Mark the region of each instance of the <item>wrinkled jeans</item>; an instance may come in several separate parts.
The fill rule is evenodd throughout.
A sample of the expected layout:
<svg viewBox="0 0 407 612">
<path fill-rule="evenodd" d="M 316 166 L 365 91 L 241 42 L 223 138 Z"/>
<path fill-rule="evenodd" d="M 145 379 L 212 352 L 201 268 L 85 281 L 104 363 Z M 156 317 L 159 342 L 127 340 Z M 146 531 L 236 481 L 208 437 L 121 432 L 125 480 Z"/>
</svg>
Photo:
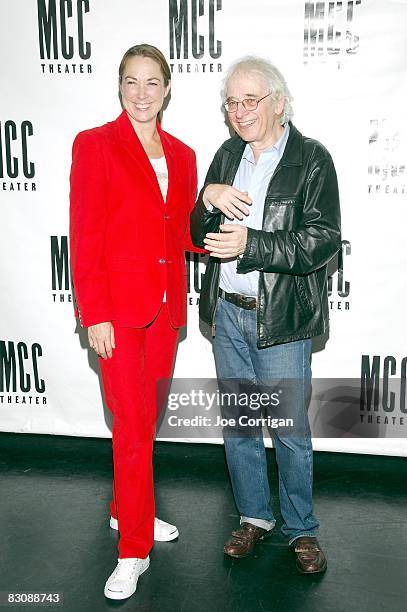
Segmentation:
<svg viewBox="0 0 407 612">
<path fill-rule="evenodd" d="M 216 316 L 216 333 L 213 344 L 216 367 L 220 390 L 227 389 L 230 379 L 250 381 L 253 389 L 267 389 L 277 381 L 284 381 L 287 389 L 287 381 L 293 382 L 289 388 L 289 401 L 284 408 L 284 401 L 277 416 L 282 416 L 282 411 L 293 419 L 294 427 L 272 430 L 278 470 L 280 507 L 283 522 L 282 531 L 289 539 L 290 544 L 299 536 L 315 536 L 319 525 L 313 513 L 312 490 L 313 469 L 312 444 L 307 411 L 311 386 L 311 339 L 290 342 L 260 349 L 256 346 L 256 310 L 246 310 L 219 298 Z M 261 427 L 248 432 L 238 427 L 226 427 L 223 431 L 226 455 L 235 500 L 242 522 L 246 521 L 266 529 L 273 529 L 275 522 L 271 505 L 266 456 Z M 228 416 L 233 412 L 233 408 L 228 407 Z M 241 410 L 235 406 L 236 415 Z"/>
</svg>

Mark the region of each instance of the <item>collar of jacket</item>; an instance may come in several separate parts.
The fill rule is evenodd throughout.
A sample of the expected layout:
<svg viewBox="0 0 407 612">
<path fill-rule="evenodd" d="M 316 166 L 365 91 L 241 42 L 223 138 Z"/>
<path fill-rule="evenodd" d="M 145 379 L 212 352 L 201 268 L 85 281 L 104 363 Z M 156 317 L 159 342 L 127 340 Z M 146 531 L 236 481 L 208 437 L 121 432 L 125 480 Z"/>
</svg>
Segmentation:
<svg viewBox="0 0 407 612">
<path fill-rule="evenodd" d="M 137 141 L 140 148 L 144 151 L 139 139 L 132 125 L 129 117 L 126 111 L 123 109 L 122 113 L 116 118 L 115 122 L 118 127 L 120 138 L 127 141 L 132 142 Z M 156 124 L 157 130 L 159 133 L 164 148 L 164 144 L 169 145 L 169 141 L 167 133 L 162 129 L 160 124 L 157 119 Z"/>
<path fill-rule="evenodd" d="M 303 136 L 295 126 L 289 120 L 290 132 L 283 155 L 278 166 L 297 166 L 302 164 L 303 156 Z M 239 159 L 242 157 L 244 149 L 247 144 L 240 136 L 236 135 L 225 142 L 221 147 L 232 153 L 233 156 Z"/>
</svg>

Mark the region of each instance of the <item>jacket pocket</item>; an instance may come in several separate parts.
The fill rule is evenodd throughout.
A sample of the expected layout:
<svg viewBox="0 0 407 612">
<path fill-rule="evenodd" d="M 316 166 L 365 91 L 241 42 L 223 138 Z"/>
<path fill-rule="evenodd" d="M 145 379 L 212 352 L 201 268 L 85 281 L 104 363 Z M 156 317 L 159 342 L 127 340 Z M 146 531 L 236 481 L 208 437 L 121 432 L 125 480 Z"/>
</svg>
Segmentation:
<svg viewBox="0 0 407 612">
<path fill-rule="evenodd" d="M 290 196 L 284 195 L 279 196 L 273 195 L 267 195 L 265 199 L 265 204 L 275 206 L 302 206 L 303 202 L 301 197 L 297 195 Z"/>
<path fill-rule="evenodd" d="M 303 210 L 301 197 L 295 196 L 283 196 L 275 197 L 267 196 L 265 200 L 263 224 L 263 229 L 267 231 L 288 230 L 295 230 L 301 220 Z"/>
<path fill-rule="evenodd" d="M 312 298 L 311 292 L 310 292 L 306 278 L 301 276 L 295 276 L 295 281 L 296 291 L 298 298 L 299 304 L 303 312 L 305 318 L 307 319 L 311 318 L 315 311 L 315 309 Z"/>
</svg>

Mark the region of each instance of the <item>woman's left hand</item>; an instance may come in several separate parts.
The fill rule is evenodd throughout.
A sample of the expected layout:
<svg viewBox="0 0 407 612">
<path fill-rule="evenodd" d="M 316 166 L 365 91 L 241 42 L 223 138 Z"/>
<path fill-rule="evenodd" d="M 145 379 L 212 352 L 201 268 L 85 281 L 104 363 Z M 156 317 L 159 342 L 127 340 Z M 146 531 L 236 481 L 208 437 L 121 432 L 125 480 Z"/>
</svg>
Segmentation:
<svg viewBox="0 0 407 612">
<path fill-rule="evenodd" d="M 94 349 L 97 354 L 104 359 L 111 358 L 115 347 L 114 329 L 111 322 L 105 322 L 89 326 L 88 335 L 90 347 Z"/>
</svg>

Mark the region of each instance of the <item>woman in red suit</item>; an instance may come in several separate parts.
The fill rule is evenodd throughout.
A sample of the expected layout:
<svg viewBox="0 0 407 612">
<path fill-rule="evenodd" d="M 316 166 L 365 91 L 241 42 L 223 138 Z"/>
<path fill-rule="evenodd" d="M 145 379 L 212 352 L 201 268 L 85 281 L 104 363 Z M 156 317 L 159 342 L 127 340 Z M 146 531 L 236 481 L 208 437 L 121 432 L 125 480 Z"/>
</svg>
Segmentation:
<svg viewBox="0 0 407 612">
<path fill-rule="evenodd" d="M 185 250 L 201 251 L 192 246 L 189 233 L 189 215 L 195 200 L 197 183 L 195 155 L 192 149 L 161 129 L 158 117 L 170 88 L 170 69 L 162 53 L 153 46 L 143 44 L 132 47 L 125 53 L 119 68 L 119 88 L 123 111 L 117 119 L 102 126 L 79 133 L 74 142 L 71 174 L 70 237 L 71 267 L 81 326 L 88 328 L 89 344 L 98 353 L 106 402 L 114 417 L 112 434 L 114 473 L 113 499 L 111 505 L 111 526 L 120 532 L 118 565 L 106 583 L 105 596 L 114 599 L 123 599 L 135 592 L 138 578 L 149 566 L 149 553 L 154 539 L 169 540 L 178 536 L 177 528 L 154 518 L 152 450 L 156 418 L 155 384 L 157 380 L 171 377 L 177 343 L 178 329 L 186 323 L 186 283 Z"/>
</svg>

